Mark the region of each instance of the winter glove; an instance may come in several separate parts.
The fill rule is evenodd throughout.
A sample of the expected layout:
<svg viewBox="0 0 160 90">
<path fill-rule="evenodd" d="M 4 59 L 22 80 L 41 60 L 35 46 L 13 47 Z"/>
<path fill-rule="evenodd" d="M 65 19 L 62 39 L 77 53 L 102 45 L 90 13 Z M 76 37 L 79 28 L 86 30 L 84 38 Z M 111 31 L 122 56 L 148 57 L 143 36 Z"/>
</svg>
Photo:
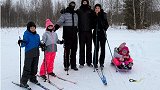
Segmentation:
<svg viewBox="0 0 160 90">
<path fill-rule="evenodd" d="M 41 43 L 40 46 L 42 51 L 45 51 L 46 47 L 45 43 Z"/>
<path fill-rule="evenodd" d="M 18 40 L 18 44 L 20 47 L 21 43 L 25 42 L 22 40 Z"/>
<path fill-rule="evenodd" d="M 122 63 L 124 60 L 123 56 L 122 58 L 119 59 Z"/>
<path fill-rule="evenodd" d="M 57 23 L 54 27 L 54 32 L 60 28 L 60 27 Z"/>
<path fill-rule="evenodd" d="M 59 42 L 61 43 L 59 44 L 64 44 L 64 40 L 63 40 Z"/>
</svg>

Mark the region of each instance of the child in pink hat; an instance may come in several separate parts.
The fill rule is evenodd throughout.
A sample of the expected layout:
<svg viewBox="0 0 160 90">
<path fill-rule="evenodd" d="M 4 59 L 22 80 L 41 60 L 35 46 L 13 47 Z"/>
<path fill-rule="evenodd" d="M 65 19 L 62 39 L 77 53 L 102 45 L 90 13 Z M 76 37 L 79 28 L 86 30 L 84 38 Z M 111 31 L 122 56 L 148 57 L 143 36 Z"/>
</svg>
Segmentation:
<svg viewBox="0 0 160 90">
<path fill-rule="evenodd" d="M 57 33 L 53 31 L 54 29 L 54 24 L 49 20 L 51 19 L 47 19 L 46 21 L 46 25 L 44 26 L 46 26 L 46 30 L 42 37 L 42 42 L 45 43 L 45 48 L 41 51 L 44 51 L 45 54 L 43 62 L 40 69 L 40 76 L 44 79 L 46 79 L 46 73 L 52 76 L 56 76 L 54 72 L 53 73 L 54 66 L 54 62 L 57 50 L 57 44 L 63 44 L 63 41 L 60 41 L 58 38 Z"/>
</svg>

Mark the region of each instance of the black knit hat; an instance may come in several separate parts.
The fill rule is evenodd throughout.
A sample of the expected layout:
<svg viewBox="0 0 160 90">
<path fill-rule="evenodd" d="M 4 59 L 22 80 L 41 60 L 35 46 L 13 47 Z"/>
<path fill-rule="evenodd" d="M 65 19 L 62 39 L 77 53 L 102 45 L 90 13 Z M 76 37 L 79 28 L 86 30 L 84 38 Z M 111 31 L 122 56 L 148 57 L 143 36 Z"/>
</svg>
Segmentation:
<svg viewBox="0 0 160 90">
<path fill-rule="evenodd" d="M 88 2 L 87 3 L 87 5 L 89 5 L 89 1 L 88 0 L 82 0 L 81 2 L 81 6 L 82 5 L 84 1 Z"/>
<path fill-rule="evenodd" d="M 96 4 L 94 7 L 95 10 L 96 7 L 100 7 L 101 10 L 102 8 L 100 4 Z"/>
<path fill-rule="evenodd" d="M 27 30 L 30 30 L 30 26 L 31 28 L 32 26 L 36 28 L 36 26 L 34 22 L 32 21 L 31 21 L 27 23 Z"/>
<path fill-rule="evenodd" d="M 72 0 L 69 4 L 69 7 L 72 7 L 76 5 L 77 4 L 73 1 Z"/>
</svg>

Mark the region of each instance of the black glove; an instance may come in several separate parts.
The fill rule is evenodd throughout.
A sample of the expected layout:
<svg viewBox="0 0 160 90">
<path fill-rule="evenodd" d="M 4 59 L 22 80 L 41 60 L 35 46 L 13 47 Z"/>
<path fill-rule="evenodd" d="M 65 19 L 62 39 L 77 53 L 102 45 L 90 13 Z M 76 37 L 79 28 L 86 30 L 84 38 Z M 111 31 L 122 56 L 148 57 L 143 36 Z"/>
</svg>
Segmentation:
<svg viewBox="0 0 160 90">
<path fill-rule="evenodd" d="M 46 47 L 45 43 L 41 43 L 40 46 L 42 51 L 45 51 Z"/>
<path fill-rule="evenodd" d="M 54 27 L 54 32 L 60 28 L 60 27 L 57 23 Z"/>
<path fill-rule="evenodd" d="M 64 44 L 64 40 L 63 40 L 59 42 L 61 43 L 59 44 Z"/>
<path fill-rule="evenodd" d="M 18 40 L 18 44 L 20 47 L 21 43 L 25 42 L 22 40 Z"/>
</svg>

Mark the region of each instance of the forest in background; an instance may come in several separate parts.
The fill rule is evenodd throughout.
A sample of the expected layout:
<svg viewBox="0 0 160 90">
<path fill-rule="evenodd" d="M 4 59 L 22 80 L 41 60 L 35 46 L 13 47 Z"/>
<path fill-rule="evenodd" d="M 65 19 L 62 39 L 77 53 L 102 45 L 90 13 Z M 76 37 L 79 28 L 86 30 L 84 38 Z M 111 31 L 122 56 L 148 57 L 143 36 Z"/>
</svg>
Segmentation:
<svg viewBox="0 0 160 90">
<path fill-rule="evenodd" d="M 148 26 L 156 25 L 160 25 L 160 1 L 158 0 L 89 0 L 90 2 L 91 7 L 93 8 L 96 3 L 100 3 L 107 14 L 108 21 L 111 27 L 112 25 L 121 26 L 127 26 L 128 29 L 135 29 L 133 30 L 140 29 L 144 29 L 150 27 Z M 60 12 L 61 9 L 66 8 L 68 3 L 73 0 L 61 0 L 56 1 L 48 0 L 17 0 L 14 4 L 12 0 L 5 0 L 0 2 L 1 8 L 1 27 L 24 27 L 28 21 L 33 21 L 40 27 L 44 27 L 45 23 L 44 25 L 46 19 L 49 18 L 55 23 L 61 15 Z M 76 9 L 78 9 L 81 3 L 81 0 L 74 0 L 76 3 Z"/>
</svg>

